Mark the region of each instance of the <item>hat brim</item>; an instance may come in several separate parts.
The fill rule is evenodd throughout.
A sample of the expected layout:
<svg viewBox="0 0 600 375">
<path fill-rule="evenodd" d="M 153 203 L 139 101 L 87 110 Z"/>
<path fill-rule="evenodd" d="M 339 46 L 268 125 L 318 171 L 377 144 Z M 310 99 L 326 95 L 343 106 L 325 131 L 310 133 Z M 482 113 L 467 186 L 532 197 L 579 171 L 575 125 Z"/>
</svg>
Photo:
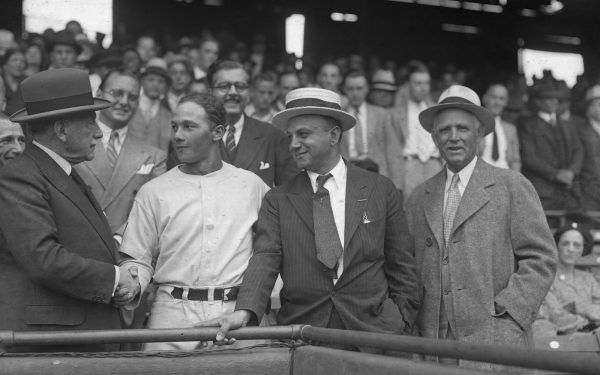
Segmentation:
<svg viewBox="0 0 600 375">
<path fill-rule="evenodd" d="M 274 115 L 272 122 L 275 126 L 285 131 L 287 128 L 287 124 L 290 119 L 302 115 L 319 115 L 333 118 L 339 121 L 342 131 L 346 131 L 355 126 L 357 121 L 355 117 L 344 111 L 340 110 L 315 106 L 305 106 L 302 107 L 286 109 Z"/>
<path fill-rule="evenodd" d="M 146 69 L 145 71 L 140 74 L 140 79 L 146 76 L 151 74 L 159 76 L 163 78 L 166 82 L 168 86 L 171 86 L 172 82 L 172 80 L 168 73 L 155 70 L 150 70 Z"/>
<path fill-rule="evenodd" d="M 371 90 L 378 90 L 390 92 L 396 92 L 398 88 L 397 87 L 397 86 L 387 83 L 373 83 L 371 86 Z"/>
<path fill-rule="evenodd" d="M 431 133 L 433 128 L 434 117 L 441 111 L 448 109 L 461 109 L 470 113 L 476 116 L 485 130 L 485 135 L 491 133 L 495 127 L 495 121 L 494 116 L 490 111 L 483 107 L 472 104 L 462 103 L 447 103 L 443 104 L 439 104 L 423 110 L 419 115 L 419 120 L 424 129 Z"/>
<path fill-rule="evenodd" d="M 61 117 L 63 116 L 75 114 L 83 112 L 91 112 L 107 108 L 113 106 L 114 103 L 104 99 L 98 98 L 94 98 L 94 104 L 92 105 L 80 106 L 69 108 L 60 109 L 56 110 L 28 115 L 26 108 L 22 108 L 9 117 L 12 122 L 28 122 Z"/>
</svg>

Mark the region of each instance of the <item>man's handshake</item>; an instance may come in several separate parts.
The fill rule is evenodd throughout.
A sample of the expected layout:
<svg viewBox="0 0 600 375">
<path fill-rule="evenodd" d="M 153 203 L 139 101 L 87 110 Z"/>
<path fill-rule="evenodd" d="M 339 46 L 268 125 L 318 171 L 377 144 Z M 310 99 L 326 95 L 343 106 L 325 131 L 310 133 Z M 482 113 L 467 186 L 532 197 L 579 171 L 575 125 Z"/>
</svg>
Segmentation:
<svg viewBox="0 0 600 375">
<path fill-rule="evenodd" d="M 116 307 L 121 307 L 126 305 L 134 299 L 139 294 L 141 287 L 138 278 L 138 270 L 136 266 L 120 266 L 119 268 L 120 272 L 118 285 L 113 298 L 113 305 Z"/>
</svg>

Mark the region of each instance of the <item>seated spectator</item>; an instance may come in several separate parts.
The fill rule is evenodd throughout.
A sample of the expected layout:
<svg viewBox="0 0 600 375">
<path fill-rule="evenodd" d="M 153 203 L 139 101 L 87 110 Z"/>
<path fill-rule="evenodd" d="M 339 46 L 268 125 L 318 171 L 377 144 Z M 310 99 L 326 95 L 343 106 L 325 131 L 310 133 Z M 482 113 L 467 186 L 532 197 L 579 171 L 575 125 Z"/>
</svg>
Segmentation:
<svg viewBox="0 0 600 375">
<path fill-rule="evenodd" d="M 40 45 L 35 43 L 32 43 L 26 48 L 25 53 L 26 64 L 25 75 L 28 77 L 36 73 L 47 69 L 48 65 L 48 59 L 47 55 L 44 50 Z"/>
<path fill-rule="evenodd" d="M 270 122 L 276 112 L 272 106 L 277 97 L 277 79 L 274 73 L 266 72 L 268 73 L 261 73 L 254 78 L 251 91 L 251 103 L 246 107 L 245 112 L 248 116 L 263 122 Z"/>
<path fill-rule="evenodd" d="M 191 84 L 189 90 L 190 94 L 201 94 L 208 93 L 208 88 L 209 90 L 208 83 L 206 77 L 198 79 L 194 79 Z"/>
<path fill-rule="evenodd" d="M 559 333 L 566 333 L 583 330 L 589 330 L 598 326 L 600 322 L 600 287 L 592 274 L 575 268 L 576 262 L 583 256 L 590 252 L 593 245 L 593 240 L 590 232 L 577 224 L 573 223 L 558 230 L 554 235 L 558 250 L 558 261 L 555 279 L 545 299 L 538 315 L 534 328 L 538 336 L 547 336 Z"/>
<path fill-rule="evenodd" d="M 171 62 L 168 67 L 168 71 L 171 78 L 171 85 L 167 95 L 167 101 L 172 112 L 176 106 L 180 98 L 181 98 L 189 93 L 189 88 L 193 78 L 193 70 L 191 65 L 187 60 L 179 58 Z"/>
<path fill-rule="evenodd" d="M 77 56 L 82 52 L 82 47 L 77 42 L 73 34 L 65 30 L 63 30 L 56 33 L 50 41 L 49 47 L 50 65 L 50 69 L 65 68 L 75 68 Z"/>
<path fill-rule="evenodd" d="M 278 111 L 285 109 L 285 96 L 291 91 L 295 89 L 300 88 L 300 79 L 298 75 L 295 71 L 286 71 L 281 73 L 278 80 L 278 86 L 279 92 L 278 99 L 273 106 Z"/>
<path fill-rule="evenodd" d="M 0 115 L 0 168 L 1 168 L 13 159 L 22 154 L 25 148 L 25 137 L 20 124 L 11 121 L 3 115 Z"/>
<path fill-rule="evenodd" d="M 125 48 L 123 52 L 122 61 L 122 65 L 124 69 L 134 74 L 138 74 L 141 68 L 143 63 L 140 55 L 135 48 L 130 46 Z"/>
<path fill-rule="evenodd" d="M 169 151 L 169 146 L 171 134 L 171 121 L 172 115 L 164 100 L 171 83 L 171 78 L 166 69 L 166 63 L 161 59 L 155 58 L 150 61 L 148 66 L 144 69 L 140 76 L 140 81 L 142 89 L 139 101 L 139 106 L 130 124 L 129 132 L 135 135 L 145 143 L 165 151 Z M 150 65 L 153 61 L 157 62 Z"/>
<path fill-rule="evenodd" d="M 396 92 L 398 88 L 392 71 L 380 69 L 373 74 L 370 87 L 369 99 L 372 104 L 386 108 L 391 108 L 394 104 Z"/>
<path fill-rule="evenodd" d="M 582 167 L 584 152 L 573 124 L 560 118 L 557 114 L 560 92 L 553 83 L 540 83 L 534 89 L 534 100 L 537 111 L 535 115 L 524 120 L 519 128 L 521 149 L 522 173 L 533 183 L 545 210 L 561 210 L 576 209 L 580 206 L 578 200 L 580 193 L 576 178 Z"/>
<path fill-rule="evenodd" d="M 595 85 L 588 90 L 585 100 L 586 110 L 586 118 L 578 121 L 576 126 L 584 152 L 583 163 L 580 176 L 582 195 L 582 206 L 589 210 L 600 210 L 600 85 Z"/>
<path fill-rule="evenodd" d="M 482 141 L 478 150 L 478 154 L 483 160 L 496 167 L 520 171 L 521 167 L 519 144 L 516 127 L 512 124 L 502 119 L 502 115 L 508 101 L 508 89 L 502 84 L 494 84 L 489 86 L 482 99 L 484 106 L 491 111 L 495 118 L 495 127 L 492 133 L 488 134 Z"/>
<path fill-rule="evenodd" d="M 24 106 L 22 99 L 19 92 L 20 83 L 25 77 L 26 79 L 25 72 L 26 67 L 25 56 L 22 50 L 18 49 L 8 49 L 4 55 L 2 61 L 2 77 L 4 84 L 6 103 L 4 112 L 8 115 L 10 115 Z"/>
</svg>

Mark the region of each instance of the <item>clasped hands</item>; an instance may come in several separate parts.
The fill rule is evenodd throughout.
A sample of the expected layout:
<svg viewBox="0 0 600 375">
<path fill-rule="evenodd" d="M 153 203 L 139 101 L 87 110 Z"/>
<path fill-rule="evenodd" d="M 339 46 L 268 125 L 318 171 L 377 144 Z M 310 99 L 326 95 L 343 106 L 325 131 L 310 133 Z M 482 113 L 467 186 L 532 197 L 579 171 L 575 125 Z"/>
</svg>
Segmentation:
<svg viewBox="0 0 600 375">
<path fill-rule="evenodd" d="M 113 297 L 113 305 L 116 307 L 121 307 L 126 305 L 134 299 L 140 292 L 141 288 L 138 277 L 138 270 L 136 266 L 127 266 L 123 265 L 119 267 L 120 272 L 119 281 Z"/>
</svg>

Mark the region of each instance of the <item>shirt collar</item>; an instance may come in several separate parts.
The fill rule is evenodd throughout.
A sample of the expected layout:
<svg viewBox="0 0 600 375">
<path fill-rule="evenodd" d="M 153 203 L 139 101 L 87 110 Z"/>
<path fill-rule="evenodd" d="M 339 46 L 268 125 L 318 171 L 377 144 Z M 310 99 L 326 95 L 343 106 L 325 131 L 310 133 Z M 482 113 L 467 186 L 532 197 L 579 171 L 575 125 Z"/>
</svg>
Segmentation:
<svg viewBox="0 0 600 375">
<path fill-rule="evenodd" d="M 241 134 L 242 129 L 243 131 L 244 121 L 244 117 L 246 117 L 242 114 L 243 115 L 239 117 L 241 118 L 234 124 L 233 125 L 236 130 L 236 133 Z"/>
<path fill-rule="evenodd" d="M 471 177 L 475 167 L 478 158 L 475 156 L 471 162 L 461 169 L 458 173 L 460 180 L 461 183 L 466 187 Z M 451 181 L 455 173 L 454 173 L 447 168 L 446 167 L 447 177 L 447 181 Z"/>
<path fill-rule="evenodd" d="M 103 134 L 103 137 L 107 142 L 110 137 L 110 136 L 113 131 L 114 130 L 107 125 L 99 120 L 97 120 L 97 122 Z M 123 127 L 115 130 L 117 132 L 119 136 L 119 140 L 123 140 L 127 133 L 128 127 L 128 125 L 127 125 Z"/>
<path fill-rule="evenodd" d="M 347 174 L 347 170 L 346 165 L 344 161 L 340 155 L 338 163 L 327 173 L 333 174 L 330 180 L 332 180 L 335 184 L 338 189 L 342 181 L 346 180 Z M 321 175 L 315 172 L 306 170 L 311 181 L 311 184 L 314 192 L 317 188 L 316 178 Z"/>
<path fill-rule="evenodd" d="M 67 175 L 71 175 L 72 170 L 72 166 L 71 165 L 68 161 L 58 154 L 52 150 L 48 148 L 34 140 L 31 142 L 38 147 L 54 160 L 59 166 Z"/>
<path fill-rule="evenodd" d="M 556 119 L 556 114 L 552 113 L 542 112 L 544 111 L 539 111 L 538 114 L 538 116 L 548 123 L 551 123 L 553 119 Z"/>
</svg>

